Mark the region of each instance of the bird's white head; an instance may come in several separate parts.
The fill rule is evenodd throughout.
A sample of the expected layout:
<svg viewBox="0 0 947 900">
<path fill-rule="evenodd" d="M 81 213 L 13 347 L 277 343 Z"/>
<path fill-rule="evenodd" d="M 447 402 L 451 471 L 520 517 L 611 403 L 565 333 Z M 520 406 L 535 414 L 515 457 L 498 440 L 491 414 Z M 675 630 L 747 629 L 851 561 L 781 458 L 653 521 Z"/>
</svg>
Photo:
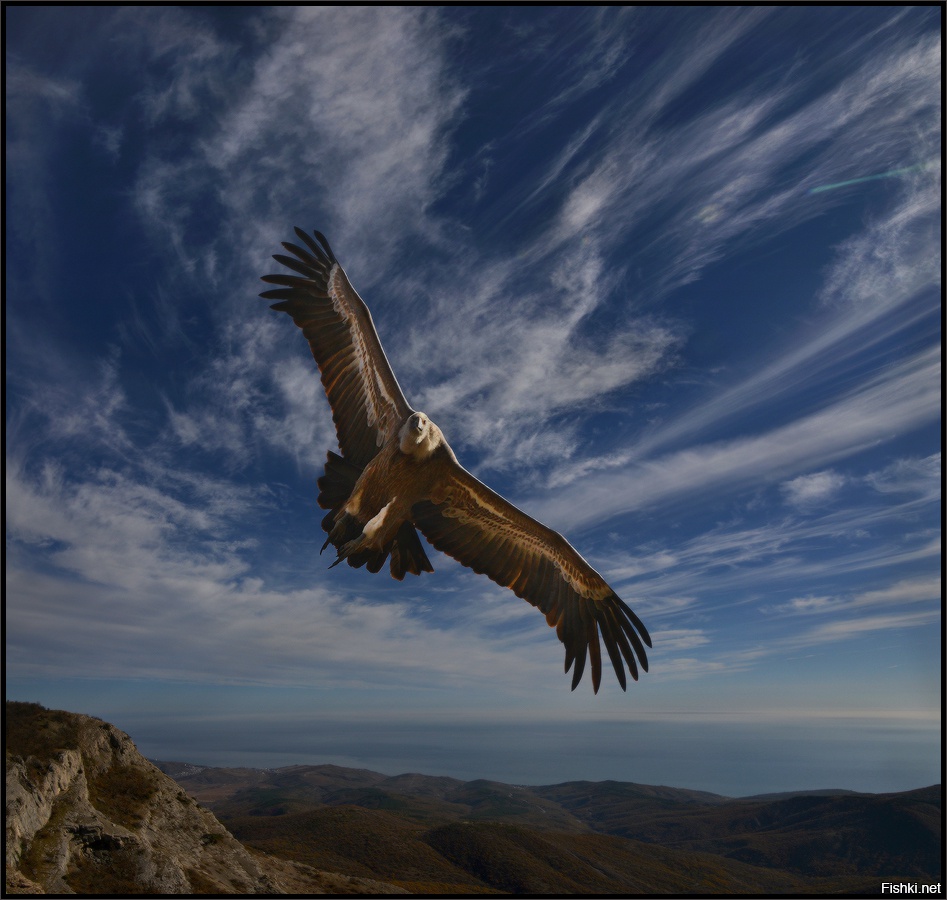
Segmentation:
<svg viewBox="0 0 947 900">
<path fill-rule="evenodd" d="M 437 425 L 431 421 L 424 412 L 415 412 L 404 421 L 399 434 L 399 445 L 402 453 L 420 459 L 426 459 L 444 440 L 443 435 Z"/>
</svg>

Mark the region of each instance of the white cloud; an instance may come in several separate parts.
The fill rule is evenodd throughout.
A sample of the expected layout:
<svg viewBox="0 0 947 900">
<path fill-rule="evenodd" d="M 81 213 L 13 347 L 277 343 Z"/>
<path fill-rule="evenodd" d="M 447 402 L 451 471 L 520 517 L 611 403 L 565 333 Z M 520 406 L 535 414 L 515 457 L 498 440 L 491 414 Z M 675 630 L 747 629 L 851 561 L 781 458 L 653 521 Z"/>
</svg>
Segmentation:
<svg viewBox="0 0 947 900">
<path fill-rule="evenodd" d="M 657 89 L 651 90 L 647 103 L 645 120 L 661 111 L 689 87 L 702 78 L 715 62 L 735 43 L 743 38 L 770 15 L 772 11 L 762 7 L 721 9 L 719 15 L 708 18 L 703 26 L 696 31 L 685 53 L 678 56 L 661 59 L 651 74 Z"/>
<path fill-rule="evenodd" d="M 807 469 L 854 454 L 893 435 L 937 418 L 940 408 L 940 349 L 935 347 L 888 369 L 827 407 L 781 427 L 746 438 L 697 446 L 638 464 L 620 473 L 596 473 L 546 496 L 528 501 L 531 514 L 545 521 L 573 528 L 651 506 L 660 502 L 706 492 L 765 485 L 802 468 Z"/>
<path fill-rule="evenodd" d="M 795 598 L 784 604 L 770 608 L 765 608 L 765 611 L 808 614 L 825 612 L 837 610 L 838 605 L 835 598 L 824 596 L 808 596 Z"/>
<path fill-rule="evenodd" d="M 936 576 L 904 579 L 887 587 L 863 592 L 854 596 L 851 602 L 853 606 L 862 607 L 883 605 L 902 606 L 907 603 L 932 602 L 938 602 L 942 596 L 942 583 L 940 578 Z"/>
<path fill-rule="evenodd" d="M 380 272 L 388 253 L 425 225 L 422 214 L 437 195 L 447 155 L 447 136 L 456 119 L 464 95 L 448 71 L 444 38 L 429 11 L 401 7 L 305 7 L 279 10 L 278 52 L 261 56 L 254 67 L 253 79 L 204 145 L 205 162 L 221 173 L 224 204 L 236 214 L 264 220 L 266 230 L 247 230 L 241 235 L 256 254 L 275 243 L 274 225 L 305 210 L 318 221 L 300 223 L 331 233 L 336 244 L 348 248 L 345 257 L 353 267 L 370 253 L 374 264 L 368 271 Z M 366 242 L 364 234 L 370 224 L 373 238 Z M 311 198 L 300 204 L 301 193 Z"/>
<path fill-rule="evenodd" d="M 25 456 L 32 441 L 43 445 L 47 440 L 63 446 L 121 454 L 130 453 L 135 443 L 127 430 L 135 420 L 135 412 L 129 402 L 121 377 L 121 354 L 114 350 L 107 357 L 94 360 L 84 359 L 70 347 L 57 345 L 29 328 L 16 328 L 17 365 L 8 375 L 18 387 L 19 403 L 16 413 L 6 422 L 11 445 L 20 456 Z"/>
<path fill-rule="evenodd" d="M 56 78 L 39 72 L 14 57 L 10 60 L 6 73 L 5 82 L 6 100 L 8 104 L 22 104 L 23 108 L 17 111 L 23 114 L 30 105 L 38 101 L 45 102 L 54 107 L 79 108 L 84 100 L 81 84 L 78 80 L 69 78 Z"/>
<path fill-rule="evenodd" d="M 499 469 L 526 465 L 535 467 L 556 459 L 570 459 L 579 448 L 586 454 L 588 441 L 579 431 L 588 415 L 607 403 L 608 393 L 648 379 L 670 365 L 681 336 L 671 324 L 631 314 L 612 322 L 608 335 L 589 325 L 592 314 L 602 308 L 615 288 L 614 275 L 605 271 L 593 241 L 567 248 L 548 266 L 533 261 L 516 268 L 506 260 L 491 262 L 467 253 L 463 264 L 424 289 L 432 304 L 421 314 L 424 325 L 407 332 L 407 343 L 389 353 L 398 374 L 407 371 L 411 381 L 422 383 L 422 389 L 408 398 L 437 420 L 456 449 L 468 445 L 481 453 L 481 467 Z M 458 328 L 458 316 L 463 316 L 464 327 Z"/>
<path fill-rule="evenodd" d="M 781 487 L 787 503 L 797 508 L 803 510 L 824 504 L 832 500 L 845 484 L 847 480 L 845 476 L 831 470 L 824 471 L 800 476 L 783 483 Z"/>
<path fill-rule="evenodd" d="M 96 128 L 94 138 L 95 142 L 114 160 L 120 156 L 122 144 L 124 136 L 124 127 L 120 125 L 115 126 L 101 125 Z"/>
<path fill-rule="evenodd" d="M 144 471 L 125 472 L 103 466 L 91 469 L 84 478 L 48 462 L 34 475 L 19 461 L 8 459 L 6 469 L 8 533 L 11 540 L 51 547 L 47 554 L 49 564 L 78 576 L 83 582 L 111 585 L 124 590 L 146 592 L 149 584 L 169 577 L 181 584 L 193 576 L 198 584 L 212 572 L 223 578 L 226 572 L 235 577 L 246 568 L 237 554 L 240 545 L 226 542 L 234 522 L 261 501 L 257 491 L 214 479 L 165 472 L 150 464 L 151 478 Z"/>
<path fill-rule="evenodd" d="M 710 658 L 688 657 L 680 656 L 661 661 L 659 665 L 654 666 L 653 673 L 668 681 L 681 680 L 702 680 L 716 676 L 725 675 L 744 670 L 751 664 L 747 661 L 738 661 L 722 658 Z"/>
<path fill-rule="evenodd" d="M 118 9 L 114 26 L 123 33 L 122 49 L 135 57 L 138 65 L 143 69 L 144 85 L 137 98 L 148 124 L 152 126 L 169 121 L 192 120 L 206 115 L 209 101 L 222 99 L 229 90 L 224 73 L 237 77 L 227 66 L 239 55 L 238 45 L 221 39 L 212 28 L 177 7 L 140 7 Z M 149 63 L 156 71 L 149 71 Z"/>
<path fill-rule="evenodd" d="M 406 679 L 417 682 L 494 677 L 499 669 L 538 676 L 551 645 L 532 651 L 528 641 L 514 647 L 488 636 L 497 613 L 488 608 L 481 623 L 475 608 L 457 611 L 468 620 L 464 627 L 445 628 L 426 623 L 410 593 L 393 602 L 375 602 L 355 596 L 337 596 L 328 587 L 275 591 L 256 578 L 246 578 L 248 540 L 238 537 L 234 524 L 262 506 L 260 495 L 224 483 L 196 482 L 193 477 L 176 487 L 200 498 L 200 502 L 186 502 L 171 492 L 169 483 L 159 487 L 106 469 L 80 483 L 48 467 L 35 478 L 15 466 L 7 471 L 8 552 L 7 593 L 14 601 L 8 609 L 8 658 L 24 671 L 66 674 L 81 670 L 88 678 L 134 671 L 137 676 L 192 681 L 286 683 Z M 534 610 L 505 591 L 494 600 L 503 622 L 528 614 L 553 646 L 556 638 Z M 44 549 L 44 572 L 36 571 L 29 561 L 35 548 Z"/>
<path fill-rule="evenodd" d="M 680 628 L 678 629 L 665 629 L 652 634 L 653 643 L 656 650 L 662 654 L 687 650 L 707 644 L 710 640 L 702 630 L 691 628 Z"/>
<path fill-rule="evenodd" d="M 173 247 L 182 268 L 219 290 L 224 353 L 203 380 L 203 388 L 218 380 L 208 405 L 193 397 L 171 411 L 179 433 L 193 443 L 240 454 L 256 437 L 299 453 L 308 435 L 326 433 L 324 403 L 298 369 L 290 380 L 277 373 L 279 403 L 261 412 L 261 390 L 292 344 L 304 346 L 292 327 L 267 328 L 264 309 L 245 306 L 246 290 L 298 216 L 328 230 L 356 285 L 366 293 L 396 372 L 411 375 L 410 400 L 440 419 L 450 438 L 479 452 L 483 468 L 538 467 L 563 458 L 570 462 L 547 476 L 553 485 L 626 460 L 620 453 L 593 450 L 580 432 L 582 420 L 614 391 L 651 377 L 671 363 L 682 342 L 680 326 L 625 313 L 605 340 L 587 329 L 590 314 L 614 297 L 622 272 L 606 270 L 603 254 L 676 196 L 693 198 L 659 231 L 670 240 L 673 277 L 691 278 L 730 236 L 754 232 L 762 220 L 777 228 L 799 196 L 774 200 L 759 193 L 816 121 L 821 130 L 845 97 L 866 110 L 898 88 L 893 69 L 918 90 L 931 49 L 893 50 L 872 64 L 873 78 L 853 78 L 793 116 L 778 119 L 784 93 L 736 99 L 664 134 L 643 114 L 611 116 L 612 128 L 593 149 L 581 142 L 558 163 L 556 185 L 571 184 L 554 223 L 521 251 L 519 260 L 482 258 L 473 246 L 459 253 L 449 226 L 426 213 L 450 179 L 448 137 L 463 115 L 464 90 L 449 65 L 449 39 L 433 15 L 413 9 L 281 9 L 265 19 L 280 52 L 262 56 L 239 78 L 240 91 L 225 89 L 234 50 L 199 29 L 189 34 L 178 11 L 159 16 L 152 36 L 140 35 L 154 60 L 175 52 L 170 81 L 152 105 L 156 113 L 185 115 L 200 96 L 212 96 L 223 112 L 206 127 L 191 158 L 168 160 L 154 153 L 140 172 L 136 195 L 141 214 Z M 665 74 L 650 115 L 692 81 L 742 34 L 755 27 L 761 14 L 722 15 L 713 18 L 678 72 Z M 451 249 L 451 268 L 430 272 L 420 292 L 385 282 L 398 267 L 397 251 L 413 238 Z M 202 195 L 224 206 L 227 225 L 211 235 L 189 232 L 190 210 Z M 609 51 L 602 77 L 619 65 L 626 40 L 607 18 L 596 20 Z M 717 398 L 686 419 L 687 432 L 720 413 L 730 399 Z M 712 233 L 695 234 L 692 218 L 710 205 L 720 214 Z M 771 386 L 793 382 L 785 365 L 760 374 Z M 673 424 L 639 445 L 636 456 L 679 432 Z M 764 403 L 767 393 L 755 378 L 739 395 Z M 818 349 L 813 345 L 787 366 L 799 372 Z M 706 185 L 693 195 L 681 186 L 699 172 Z M 890 240 L 918 236 L 909 223 Z M 896 271 L 928 272 L 911 265 L 913 258 L 898 264 Z M 865 258 L 864 247 L 852 245 L 851 255 Z M 457 315 L 464 315 L 470 327 L 457 329 Z"/>
<path fill-rule="evenodd" d="M 600 259 L 620 240 L 634 244 L 636 230 L 661 210 L 684 207 L 655 229 L 667 246 L 668 268 L 658 293 L 689 279 L 719 254 L 726 241 L 790 226 L 820 211 L 795 185 L 771 194 L 776 172 L 820 142 L 809 177 L 817 181 L 841 163 L 848 140 L 826 141 L 826 134 L 840 134 L 839 109 L 867 113 L 883 103 L 889 134 L 903 122 L 936 112 L 922 86 L 937 47 L 935 42 L 893 45 L 890 51 L 795 113 L 779 116 L 792 99 L 786 86 L 768 96 L 742 96 L 664 135 L 639 111 L 612 110 L 610 133 L 600 133 L 593 148 L 588 136 L 603 126 L 599 117 L 552 163 L 545 189 L 570 185 L 551 224 L 518 255 L 523 273 L 536 272 L 533 283 L 542 286 L 550 271 L 574 273 L 559 283 L 570 285 L 577 301 L 564 313 L 554 277 L 541 299 L 514 287 L 507 268 L 496 283 L 504 304 L 490 317 L 479 293 L 475 330 L 459 339 L 439 330 L 412 337 L 410 355 L 447 376 L 423 391 L 419 403 L 436 415 L 438 407 L 465 409 L 463 420 L 449 423 L 448 435 L 481 450 L 485 469 L 525 462 L 535 467 L 558 457 L 569 461 L 549 476 L 552 484 L 564 484 L 585 468 L 596 469 L 625 458 L 609 450 L 601 461 L 567 425 L 552 432 L 542 424 L 564 407 L 581 414 L 608 392 L 650 376 L 667 365 L 680 340 L 680 329 L 632 319 L 617 322 L 609 346 L 583 340 L 582 318 L 611 295 L 618 272 L 605 273 Z M 937 280 L 935 230 L 931 230 L 939 194 L 929 178 L 919 179 L 907 201 L 863 239 L 841 249 L 840 273 L 857 256 L 869 282 L 872 276 L 865 248 L 884 243 L 888 289 L 856 316 L 847 313 L 819 323 L 815 334 L 732 392 L 706 402 L 678 423 L 661 429 L 635 448 L 634 457 L 724 416 L 762 404 L 781 393 L 801 390 L 814 371 L 813 360 L 840 359 L 828 349 L 850 342 L 851 336 Z M 712 42 L 700 41 L 702 64 L 682 83 L 686 84 L 756 21 L 750 16 L 714 20 Z M 876 133 L 878 122 L 856 118 L 859 146 L 890 153 Z M 462 285 L 477 283 L 491 264 L 479 259 L 469 274 L 455 278 Z M 436 307 L 452 326 L 458 298 L 445 291 L 446 301 Z M 698 212 L 714 208 L 714 228 L 695 228 Z M 888 104 L 906 78 L 906 105 Z M 530 449 L 538 435 L 546 455 Z M 655 247 L 645 239 L 643 252 L 653 253 Z M 582 367 L 586 358 L 594 377 Z"/>
</svg>

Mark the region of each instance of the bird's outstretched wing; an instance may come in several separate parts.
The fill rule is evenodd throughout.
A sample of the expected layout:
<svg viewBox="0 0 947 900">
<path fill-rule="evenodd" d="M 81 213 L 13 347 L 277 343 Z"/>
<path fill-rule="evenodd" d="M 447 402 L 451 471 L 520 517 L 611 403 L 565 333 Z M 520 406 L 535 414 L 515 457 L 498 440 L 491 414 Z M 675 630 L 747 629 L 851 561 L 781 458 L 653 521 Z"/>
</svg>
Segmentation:
<svg viewBox="0 0 947 900">
<path fill-rule="evenodd" d="M 574 664 L 572 690 L 578 685 L 589 657 L 593 688 L 597 694 L 601 678 L 601 655 L 599 632 L 622 689 L 626 688 L 625 663 L 633 679 L 638 680 L 638 665 L 647 672 L 647 658 L 643 643 L 651 646 L 651 638 L 642 622 L 601 577 L 561 535 L 536 521 L 487 487 L 453 460 L 445 460 L 432 498 L 413 505 L 411 520 L 434 547 L 474 570 L 507 587 L 543 612 L 565 647 L 565 672 Z"/>
<path fill-rule="evenodd" d="M 299 274 L 277 274 L 263 276 L 262 280 L 280 287 L 261 293 L 262 297 L 281 301 L 271 305 L 273 309 L 287 312 L 304 333 L 319 369 L 332 411 L 340 447 L 345 458 L 363 467 L 375 456 L 379 449 L 413 411 L 404 397 L 378 338 L 369 310 L 352 286 L 322 233 L 314 232 L 316 241 L 300 228 L 294 228 L 305 248 L 284 241 L 282 246 L 294 256 L 275 255 L 273 259 Z"/>
</svg>

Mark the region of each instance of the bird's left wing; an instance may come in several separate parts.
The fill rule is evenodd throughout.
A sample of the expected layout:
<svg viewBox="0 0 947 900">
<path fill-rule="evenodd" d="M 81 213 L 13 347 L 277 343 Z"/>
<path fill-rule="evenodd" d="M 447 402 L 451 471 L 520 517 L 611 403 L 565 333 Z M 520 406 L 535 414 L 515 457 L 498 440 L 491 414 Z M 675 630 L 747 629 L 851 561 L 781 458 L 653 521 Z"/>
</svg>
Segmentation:
<svg viewBox="0 0 947 900">
<path fill-rule="evenodd" d="M 378 338 L 369 310 L 350 283 L 323 235 L 314 231 L 318 242 L 297 227 L 296 233 L 306 248 L 283 241 L 283 247 L 295 256 L 274 255 L 274 259 L 296 273 L 263 276 L 262 281 L 281 286 L 261 293 L 261 297 L 282 301 L 272 305 L 273 309 L 287 312 L 304 333 L 319 369 L 332 411 L 340 447 L 345 458 L 363 467 L 376 455 L 379 449 L 413 411 L 405 399 Z"/>
<path fill-rule="evenodd" d="M 601 676 L 600 632 L 622 690 L 626 689 L 625 664 L 634 679 L 638 678 L 638 663 L 645 672 L 649 668 L 643 642 L 651 647 L 651 639 L 642 622 L 574 548 L 562 536 L 519 510 L 452 460 L 445 460 L 431 499 L 414 504 L 411 519 L 434 547 L 511 590 L 543 612 L 565 647 L 565 672 L 574 664 L 572 690 L 578 685 L 589 657 L 594 691 L 598 692 Z"/>
</svg>

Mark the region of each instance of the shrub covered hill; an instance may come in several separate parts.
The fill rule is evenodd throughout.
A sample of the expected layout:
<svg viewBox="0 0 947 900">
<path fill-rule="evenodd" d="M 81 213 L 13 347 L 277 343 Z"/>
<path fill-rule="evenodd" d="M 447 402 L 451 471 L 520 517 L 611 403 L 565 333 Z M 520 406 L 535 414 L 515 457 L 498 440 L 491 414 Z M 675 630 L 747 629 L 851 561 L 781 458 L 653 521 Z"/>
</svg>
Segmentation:
<svg viewBox="0 0 947 900">
<path fill-rule="evenodd" d="M 401 890 L 393 885 L 319 871 L 244 848 L 211 813 L 138 752 L 129 736 L 105 722 L 83 715 L 47 710 L 37 704 L 6 702 L 5 715 L 6 808 L 5 813 L 5 893 L 158 894 L 393 893 Z"/>
<path fill-rule="evenodd" d="M 735 799 L 702 792 L 619 782 L 578 782 L 536 787 L 408 774 L 390 777 L 376 772 L 332 766 L 294 766 L 272 770 L 204 768 L 177 763 L 158 763 L 188 791 L 209 805 L 245 845 L 316 867 L 392 882 L 416 892 L 609 893 L 878 893 L 882 881 L 942 881 L 941 786 L 901 793 L 877 795 L 835 790 Z"/>
<path fill-rule="evenodd" d="M 143 759 L 128 736 L 102 720 L 22 703 L 6 703 L 6 880 L 8 893 L 414 893 L 651 894 L 878 893 L 881 880 L 941 881 L 940 786 L 897 794 L 873 795 L 828 791 L 736 800 L 700 792 L 615 782 L 577 782 L 537 788 L 410 774 L 396 776 L 332 766 L 295 766 L 272 770 L 212 768 Z"/>
</svg>

